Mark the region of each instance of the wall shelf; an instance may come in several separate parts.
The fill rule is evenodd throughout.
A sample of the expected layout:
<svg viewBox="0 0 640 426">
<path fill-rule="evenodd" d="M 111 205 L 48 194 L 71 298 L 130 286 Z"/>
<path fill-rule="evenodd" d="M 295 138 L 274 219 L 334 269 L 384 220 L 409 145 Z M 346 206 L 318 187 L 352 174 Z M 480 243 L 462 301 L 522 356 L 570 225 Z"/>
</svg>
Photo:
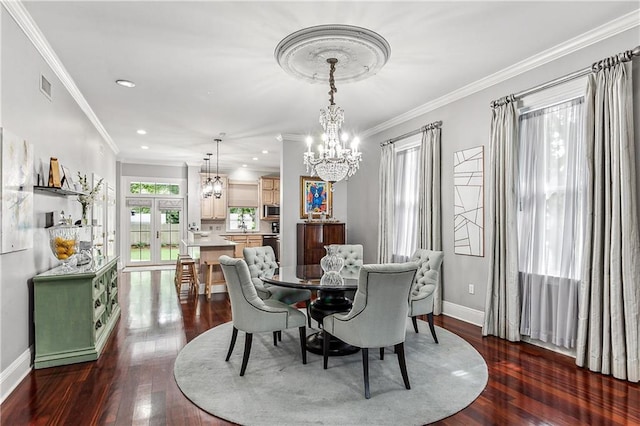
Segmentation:
<svg viewBox="0 0 640 426">
<path fill-rule="evenodd" d="M 34 192 L 36 191 L 40 192 L 44 192 L 52 194 L 64 196 L 83 195 L 88 195 L 86 193 L 61 188 L 45 186 L 33 186 Z"/>
</svg>

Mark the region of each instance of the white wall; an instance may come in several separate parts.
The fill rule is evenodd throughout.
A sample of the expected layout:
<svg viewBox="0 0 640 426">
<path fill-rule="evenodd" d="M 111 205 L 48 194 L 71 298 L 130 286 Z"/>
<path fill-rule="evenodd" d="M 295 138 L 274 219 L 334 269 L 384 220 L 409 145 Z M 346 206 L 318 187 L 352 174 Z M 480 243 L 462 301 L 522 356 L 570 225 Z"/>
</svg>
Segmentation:
<svg viewBox="0 0 640 426">
<path fill-rule="evenodd" d="M 303 161 L 303 154 L 308 149 L 303 137 L 294 138 L 285 136 L 281 150 L 281 177 L 280 186 L 281 194 L 280 229 L 280 260 L 281 266 L 296 266 L 296 224 L 304 222 L 300 217 L 300 176 L 308 176 Z M 351 242 L 349 222 L 347 224 L 347 211 L 349 207 L 347 200 L 347 182 L 339 182 L 334 186 L 333 201 L 333 218 L 346 223 L 346 232 L 347 242 Z"/>
<path fill-rule="evenodd" d="M 89 177 L 93 171 L 114 186 L 116 182 L 115 155 L 45 61 L 2 6 L 0 12 L 0 45 L 1 49 L 0 88 L 0 125 L 33 145 L 35 165 L 43 162 L 48 174 L 49 157 L 55 157 L 75 175 L 78 170 Z M 82 207 L 75 197 L 52 196 L 36 192 L 34 196 L 34 240 L 32 249 L 0 255 L 0 400 L 14 385 L 14 379 L 25 373 L 24 368 L 28 370 L 31 360 L 29 350 L 33 343 L 33 318 L 32 313 L 33 299 L 31 278 L 36 275 L 58 264 L 50 251 L 47 233 L 44 227 L 45 212 L 58 212 L 62 210 L 79 220 Z M 41 72 L 52 84 L 52 101 L 46 99 L 39 90 L 39 78 Z"/>
<path fill-rule="evenodd" d="M 349 213 L 350 241 L 363 243 L 365 262 L 375 262 L 377 255 L 378 192 L 379 188 L 378 178 L 380 155 L 379 143 L 438 120 L 442 120 L 442 151 L 441 155 L 442 173 L 442 232 L 444 256 L 443 273 L 443 297 L 445 301 L 484 312 L 485 295 L 488 272 L 488 242 L 492 231 L 488 215 L 489 208 L 487 204 L 489 175 L 488 164 L 491 111 L 489 105 L 492 100 L 521 91 L 587 67 L 596 61 L 634 47 L 638 44 L 638 27 L 627 31 L 464 98 L 448 104 L 421 116 L 369 137 L 362 143 L 363 161 L 360 171 L 354 176 L 349 184 Z M 453 251 L 453 156 L 454 152 L 481 145 L 485 146 L 485 257 L 455 255 Z M 638 119 L 640 108 L 640 82 L 639 75 L 640 61 L 637 57 L 634 61 L 634 77 L 636 140 L 637 151 L 640 151 L 640 129 Z M 475 295 L 467 293 L 468 284 L 475 284 Z"/>
</svg>

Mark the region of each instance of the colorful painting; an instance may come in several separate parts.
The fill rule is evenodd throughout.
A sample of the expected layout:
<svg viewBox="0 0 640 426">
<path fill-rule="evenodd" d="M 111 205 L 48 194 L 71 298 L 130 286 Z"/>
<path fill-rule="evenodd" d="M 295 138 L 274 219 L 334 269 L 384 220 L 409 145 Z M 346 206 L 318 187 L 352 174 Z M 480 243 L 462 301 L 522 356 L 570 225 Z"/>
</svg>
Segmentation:
<svg viewBox="0 0 640 426">
<path fill-rule="evenodd" d="M 483 162 L 484 158 L 482 146 L 454 152 L 454 253 L 459 254 L 477 256 L 484 256 L 484 221 Z"/>
<path fill-rule="evenodd" d="M 328 218 L 331 217 L 332 209 L 332 200 L 331 183 L 322 180 L 316 177 L 301 176 L 300 183 L 301 192 L 300 209 L 300 218 L 308 218 L 310 212 L 313 218 L 319 218 L 323 215 Z"/>
<path fill-rule="evenodd" d="M 0 129 L 0 139 L 1 151 L 0 168 L 2 184 L 1 194 L 2 198 L 0 235 L 1 245 L 0 253 L 7 253 L 27 249 L 33 247 L 33 182 L 32 178 L 33 158 L 31 145 L 4 129 Z"/>
</svg>

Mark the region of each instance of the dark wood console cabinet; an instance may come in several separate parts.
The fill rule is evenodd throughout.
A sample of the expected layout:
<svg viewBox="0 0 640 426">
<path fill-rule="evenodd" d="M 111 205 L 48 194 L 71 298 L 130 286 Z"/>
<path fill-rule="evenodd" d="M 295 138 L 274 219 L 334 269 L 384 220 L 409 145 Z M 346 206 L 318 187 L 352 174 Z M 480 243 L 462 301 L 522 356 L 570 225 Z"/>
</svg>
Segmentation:
<svg viewBox="0 0 640 426">
<path fill-rule="evenodd" d="M 312 222 L 297 224 L 297 253 L 298 277 L 306 279 L 311 279 L 320 278 L 322 274 L 321 268 L 319 267 L 320 259 L 326 255 L 326 251 L 324 246 L 332 244 L 345 244 L 345 223 Z M 305 265 L 317 265 L 317 268 L 300 268 Z"/>
</svg>

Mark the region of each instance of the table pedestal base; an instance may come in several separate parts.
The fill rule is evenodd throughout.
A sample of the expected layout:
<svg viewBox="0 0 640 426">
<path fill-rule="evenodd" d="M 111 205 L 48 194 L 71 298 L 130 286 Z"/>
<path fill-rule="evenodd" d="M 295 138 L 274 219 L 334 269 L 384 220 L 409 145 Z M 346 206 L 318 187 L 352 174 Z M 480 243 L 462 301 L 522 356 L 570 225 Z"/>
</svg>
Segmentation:
<svg viewBox="0 0 640 426">
<path fill-rule="evenodd" d="M 318 290 L 316 299 L 310 305 L 310 316 L 320 324 L 325 316 L 335 313 L 341 313 L 350 311 L 352 306 L 352 301 L 345 296 L 343 291 L 328 291 Z M 339 356 L 352 354 L 360 350 L 359 348 L 350 345 L 330 335 L 329 356 Z M 323 334 L 321 330 L 320 332 L 309 335 L 307 339 L 307 350 L 313 353 L 323 355 Z"/>
<path fill-rule="evenodd" d="M 359 348 L 348 344 L 330 335 L 329 352 L 329 356 L 340 356 L 349 355 L 357 352 L 361 349 Z M 323 355 L 323 346 L 324 340 L 322 331 L 312 334 L 307 337 L 307 351 L 320 355 Z"/>
</svg>

